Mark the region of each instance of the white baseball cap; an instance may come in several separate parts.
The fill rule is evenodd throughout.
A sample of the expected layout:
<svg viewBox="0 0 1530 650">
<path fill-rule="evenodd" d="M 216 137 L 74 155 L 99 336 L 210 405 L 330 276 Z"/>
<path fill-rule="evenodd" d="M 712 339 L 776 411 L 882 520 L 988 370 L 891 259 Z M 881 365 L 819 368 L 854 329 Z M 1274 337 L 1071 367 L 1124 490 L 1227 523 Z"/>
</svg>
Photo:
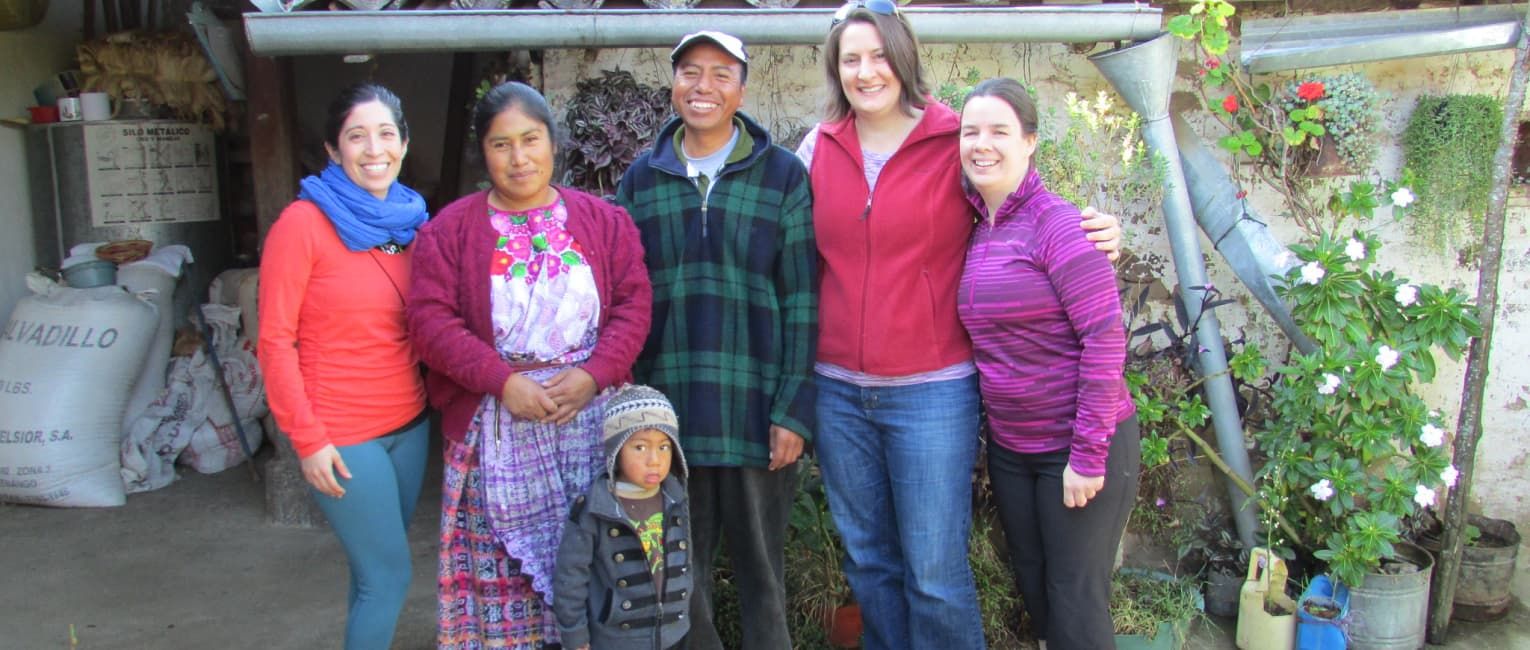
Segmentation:
<svg viewBox="0 0 1530 650">
<path fill-rule="evenodd" d="M 748 61 L 747 52 L 742 41 L 735 36 L 717 31 L 705 30 L 684 35 L 671 53 L 672 64 L 678 64 L 685 50 L 701 42 L 709 42 L 718 46 L 741 63 L 747 73 Z"/>
</svg>

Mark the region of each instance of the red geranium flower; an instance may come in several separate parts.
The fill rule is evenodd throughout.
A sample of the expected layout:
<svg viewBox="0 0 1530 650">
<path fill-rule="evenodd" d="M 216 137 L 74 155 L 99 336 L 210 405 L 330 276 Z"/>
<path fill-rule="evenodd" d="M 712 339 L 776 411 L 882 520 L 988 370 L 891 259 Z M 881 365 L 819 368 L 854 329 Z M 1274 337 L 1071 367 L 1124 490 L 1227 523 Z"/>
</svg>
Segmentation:
<svg viewBox="0 0 1530 650">
<path fill-rule="evenodd" d="M 1221 105 L 1224 110 L 1229 113 L 1235 113 L 1239 108 L 1239 104 L 1237 96 L 1234 94 L 1228 94 L 1223 100 Z"/>
<path fill-rule="evenodd" d="M 1325 88 L 1323 83 L 1319 82 L 1305 82 L 1300 84 L 1297 91 L 1297 95 L 1300 99 L 1311 102 L 1322 98 L 1325 93 Z"/>
<path fill-rule="evenodd" d="M 1205 67 L 1212 70 L 1216 69 L 1220 67 L 1221 63 L 1219 59 L 1214 57 L 1210 57 L 1205 62 Z"/>
</svg>

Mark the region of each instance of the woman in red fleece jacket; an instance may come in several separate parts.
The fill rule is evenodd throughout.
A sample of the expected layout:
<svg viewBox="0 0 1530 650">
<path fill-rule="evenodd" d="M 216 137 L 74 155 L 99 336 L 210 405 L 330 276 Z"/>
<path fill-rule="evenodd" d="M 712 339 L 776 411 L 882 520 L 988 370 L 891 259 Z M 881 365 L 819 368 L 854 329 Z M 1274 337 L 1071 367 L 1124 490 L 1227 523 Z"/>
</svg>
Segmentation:
<svg viewBox="0 0 1530 650">
<path fill-rule="evenodd" d="M 625 383 L 650 326 L 651 291 L 638 233 L 627 212 L 588 194 L 550 184 L 555 161 L 555 123 L 543 97 L 529 86 L 511 81 L 488 91 L 475 107 L 474 125 L 492 187 L 451 203 L 419 233 L 408 313 L 411 338 L 430 371 L 426 381 L 431 403 L 442 410 L 446 442 L 438 599 L 438 648 L 530 647 L 559 640 L 550 594 L 554 560 L 571 499 L 585 492 L 603 461 L 600 437 L 605 391 Z"/>
</svg>

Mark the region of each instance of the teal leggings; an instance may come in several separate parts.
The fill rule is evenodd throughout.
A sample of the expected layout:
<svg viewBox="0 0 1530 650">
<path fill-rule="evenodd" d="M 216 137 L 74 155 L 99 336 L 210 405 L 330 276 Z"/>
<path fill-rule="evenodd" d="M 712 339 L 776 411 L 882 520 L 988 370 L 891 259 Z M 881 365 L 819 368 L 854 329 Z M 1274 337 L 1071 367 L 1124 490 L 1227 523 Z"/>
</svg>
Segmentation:
<svg viewBox="0 0 1530 650">
<path fill-rule="evenodd" d="M 353 477 L 349 480 L 336 476 L 346 493 L 339 500 L 310 490 L 343 545 L 349 561 L 350 581 L 345 642 L 345 650 L 374 650 L 390 648 L 397 620 L 405 601 L 412 574 L 409 544 L 406 529 L 420 494 L 428 450 L 429 420 L 424 418 L 407 429 L 359 444 L 336 447 Z"/>
</svg>

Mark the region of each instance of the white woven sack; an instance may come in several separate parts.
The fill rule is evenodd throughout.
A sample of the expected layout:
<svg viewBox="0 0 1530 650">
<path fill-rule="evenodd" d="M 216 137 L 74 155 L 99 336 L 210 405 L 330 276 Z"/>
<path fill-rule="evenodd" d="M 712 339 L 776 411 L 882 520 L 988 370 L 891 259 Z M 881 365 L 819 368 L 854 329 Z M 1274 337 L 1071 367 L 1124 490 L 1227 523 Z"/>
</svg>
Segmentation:
<svg viewBox="0 0 1530 650">
<path fill-rule="evenodd" d="M 64 287 L 31 273 L 27 284 L 37 294 L 20 299 L 0 336 L 0 501 L 62 507 L 118 506 L 126 502 L 119 468 L 119 441 L 125 405 L 157 326 L 157 311 L 147 297 L 130 293 L 119 286 L 78 289 Z"/>
</svg>

